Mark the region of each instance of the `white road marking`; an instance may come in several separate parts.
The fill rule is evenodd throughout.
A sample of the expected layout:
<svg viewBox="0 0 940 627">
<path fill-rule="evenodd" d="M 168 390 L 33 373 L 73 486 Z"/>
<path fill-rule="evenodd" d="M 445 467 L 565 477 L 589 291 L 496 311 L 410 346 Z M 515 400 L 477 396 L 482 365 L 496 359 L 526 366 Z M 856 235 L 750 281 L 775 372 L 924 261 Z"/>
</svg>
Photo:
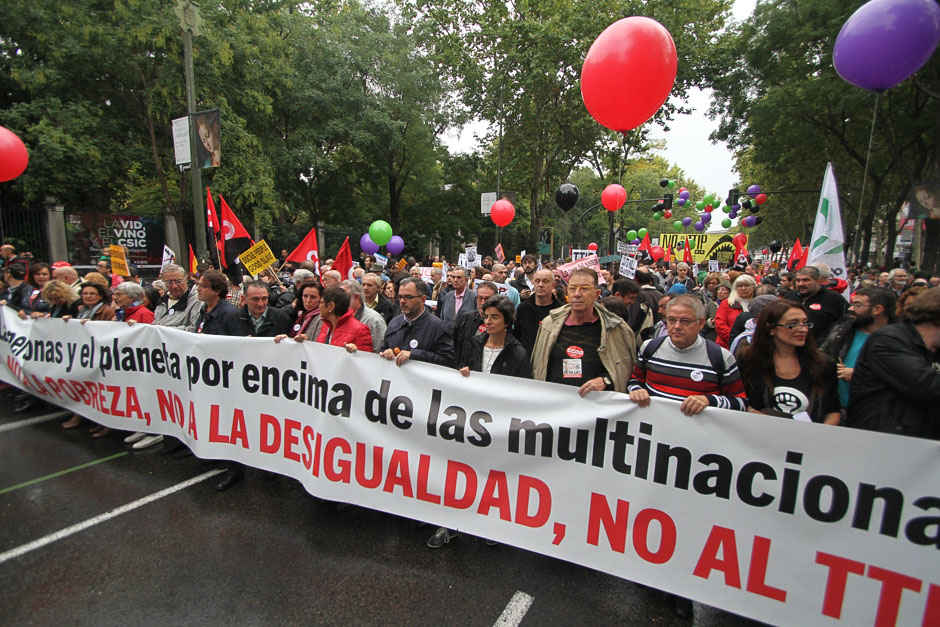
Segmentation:
<svg viewBox="0 0 940 627">
<path fill-rule="evenodd" d="M 114 509 L 38 539 L 0 554 L 0 564 L 13 559 L 89 528 L 189 487 L 224 472 L 224 469 L 216 469 L 197 476 L 160 491 Z"/>
<path fill-rule="evenodd" d="M 65 410 L 52 413 L 6 424 L 0 425 L 0 433 L 44 422 L 71 415 L 73 412 L 69 410 Z"/>
<path fill-rule="evenodd" d="M 517 591 L 510 600 L 500 616 L 494 624 L 494 627 L 517 627 L 521 622 L 534 600 L 534 597 L 521 591 Z"/>
</svg>

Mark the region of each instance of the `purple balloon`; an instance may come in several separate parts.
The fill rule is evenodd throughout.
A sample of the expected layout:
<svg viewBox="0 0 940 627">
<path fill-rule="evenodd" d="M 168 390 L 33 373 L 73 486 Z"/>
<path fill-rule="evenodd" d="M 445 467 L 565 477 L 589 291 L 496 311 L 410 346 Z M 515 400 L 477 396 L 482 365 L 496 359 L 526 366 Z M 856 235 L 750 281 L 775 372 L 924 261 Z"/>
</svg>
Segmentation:
<svg viewBox="0 0 940 627">
<path fill-rule="evenodd" d="M 747 190 L 747 194 L 753 198 L 761 192 L 761 187 L 756 184 L 749 186 Z"/>
<path fill-rule="evenodd" d="M 752 216 L 748 216 L 744 218 L 743 218 L 742 222 L 745 227 L 752 227 L 756 225 L 755 218 Z"/>
<path fill-rule="evenodd" d="M 686 204 L 687 200 L 684 198 L 681 197 L 675 201 L 678 206 L 683 206 Z"/>
<path fill-rule="evenodd" d="M 736 211 L 740 209 L 740 204 L 735 204 L 731 206 L 732 210 Z"/>
<path fill-rule="evenodd" d="M 691 225 L 692 224 L 692 220 L 690 217 L 686 217 L 682 219 L 682 222 L 683 226 L 687 227 Z"/>
<path fill-rule="evenodd" d="M 378 252 L 380 247 L 372 241 L 368 233 L 368 232 L 362 235 L 360 239 L 360 249 L 368 255 L 372 255 Z"/>
<path fill-rule="evenodd" d="M 686 200 L 690 198 L 690 193 L 687 189 L 679 194 L 679 198 Z"/>
<path fill-rule="evenodd" d="M 710 221 L 712 217 L 711 213 L 706 213 L 701 216 L 701 221 L 707 225 Z"/>
<path fill-rule="evenodd" d="M 846 82 L 870 91 L 886 90 L 904 81 L 924 65 L 933 53 L 940 39 L 940 5 L 934 0 L 871 0 L 856 10 L 843 26 L 836 40 L 833 55 L 833 63 L 837 72 Z"/>
<path fill-rule="evenodd" d="M 390 240 L 386 245 L 386 250 L 392 255 L 399 255 L 404 249 L 405 244 L 402 238 L 397 235 L 393 235 Z"/>
<path fill-rule="evenodd" d="M 641 243 L 641 239 L 637 238 L 636 238 L 630 243 L 633 245 L 638 245 Z"/>
<path fill-rule="evenodd" d="M 737 211 L 732 210 L 729 214 L 729 218 L 731 219 L 735 219 L 737 216 Z"/>
<path fill-rule="evenodd" d="M 705 229 L 705 225 L 702 221 L 699 221 L 695 222 L 694 227 L 696 231 L 702 231 Z"/>
</svg>

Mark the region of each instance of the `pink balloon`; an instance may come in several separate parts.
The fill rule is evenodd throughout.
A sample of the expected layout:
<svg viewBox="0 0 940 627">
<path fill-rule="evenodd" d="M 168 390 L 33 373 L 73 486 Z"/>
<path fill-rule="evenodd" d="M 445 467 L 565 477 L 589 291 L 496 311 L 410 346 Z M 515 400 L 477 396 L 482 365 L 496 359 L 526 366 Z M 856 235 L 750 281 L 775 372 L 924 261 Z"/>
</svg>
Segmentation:
<svg viewBox="0 0 940 627">
<path fill-rule="evenodd" d="M 0 182 L 6 182 L 14 179 L 21 175 L 25 170 L 28 164 L 29 156 L 27 149 L 19 137 L 4 127 L 0 127 Z"/>
</svg>

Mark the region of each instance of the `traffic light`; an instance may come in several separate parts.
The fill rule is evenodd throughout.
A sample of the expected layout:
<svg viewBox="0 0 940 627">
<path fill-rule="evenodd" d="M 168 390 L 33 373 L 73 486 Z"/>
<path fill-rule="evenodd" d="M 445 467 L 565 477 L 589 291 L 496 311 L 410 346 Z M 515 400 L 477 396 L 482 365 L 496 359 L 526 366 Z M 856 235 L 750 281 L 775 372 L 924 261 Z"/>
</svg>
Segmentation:
<svg viewBox="0 0 940 627">
<path fill-rule="evenodd" d="M 674 195 L 671 193 L 663 195 L 663 208 L 666 210 L 671 210 L 673 206 L 673 201 Z"/>
</svg>

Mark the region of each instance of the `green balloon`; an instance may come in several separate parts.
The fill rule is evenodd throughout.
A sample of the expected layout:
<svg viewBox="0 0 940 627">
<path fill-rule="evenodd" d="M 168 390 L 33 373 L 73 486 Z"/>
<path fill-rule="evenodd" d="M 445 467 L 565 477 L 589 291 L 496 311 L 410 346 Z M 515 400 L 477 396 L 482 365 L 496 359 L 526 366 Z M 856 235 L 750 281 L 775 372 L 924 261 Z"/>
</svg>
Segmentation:
<svg viewBox="0 0 940 627">
<path fill-rule="evenodd" d="M 657 212 L 653 214 L 653 219 L 658 221 L 659 220 L 663 217 L 663 214 L 659 212 Z"/>
<path fill-rule="evenodd" d="M 704 200 L 701 200 L 696 203 L 696 207 L 699 211 L 703 211 L 706 204 Z"/>
<path fill-rule="evenodd" d="M 683 229 L 683 225 L 681 221 L 682 220 L 678 220 L 673 223 L 673 226 L 676 231 L 680 231 Z"/>
<path fill-rule="evenodd" d="M 732 221 L 728 218 L 726 218 L 722 220 L 722 226 L 727 229 L 731 227 L 732 225 Z"/>
<path fill-rule="evenodd" d="M 627 240 L 631 241 L 635 239 L 637 239 L 637 231 L 632 229 L 626 233 Z"/>
<path fill-rule="evenodd" d="M 728 213 L 730 213 L 731 208 L 727 205 L 723 205 L 720 210 L 727 214 Z"/>
<path fill-rule="evenodd" d="M 669 180 L 668 185 L 668 187 L 670 190 L 675 188 L 675 181 L 673 180 Z"/>
<path fill-rule="evenodd" d="M 645 228 L 640 228 L 638 231 L 638 237 L 641 239 L 645 238 L 648 234 L 648 230 Z"/>
<path fill-rule="evenodd" d="M 704 196 L 703 200 L 705 205 L 711 205 L 714 201 L 715 197 L 714 194 L 710 193 Z"/>
<path fill-rule="evenodd" d="M 369 226 L 369 238 L 378 246 L 384 246 L 390 241 L 393 235 L 393 231 L 391 225 L 387 222 L 383 220 L 376 220 Z"/>
</svg>

